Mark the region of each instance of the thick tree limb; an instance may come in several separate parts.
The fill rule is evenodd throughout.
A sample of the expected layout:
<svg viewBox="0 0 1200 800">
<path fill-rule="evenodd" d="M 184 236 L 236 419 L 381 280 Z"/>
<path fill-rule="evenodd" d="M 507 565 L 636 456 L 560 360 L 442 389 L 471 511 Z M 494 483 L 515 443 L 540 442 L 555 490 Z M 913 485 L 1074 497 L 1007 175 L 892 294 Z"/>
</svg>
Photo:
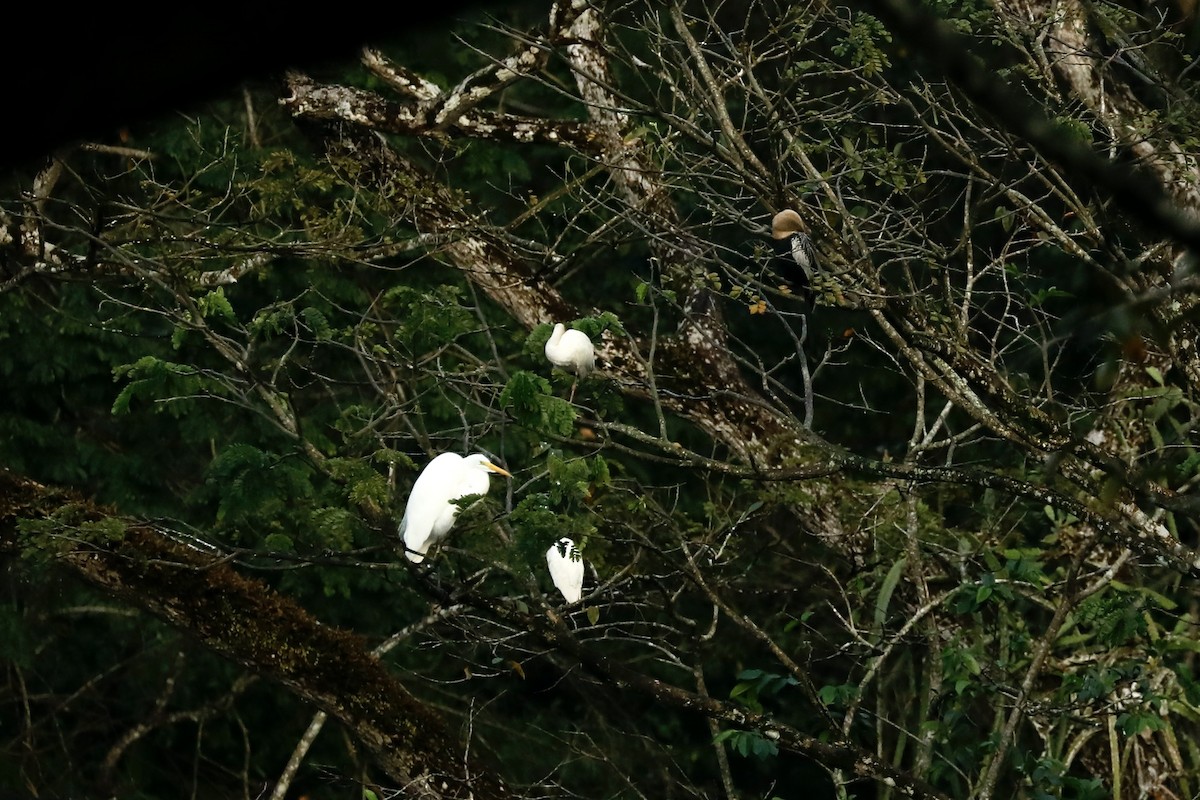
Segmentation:
<svg viewBox="0 0 1200 800">
<path fill-rule="evenodd" d="M 295 602 L 236 572 L 220 558 L 176 541 L 154 525 L 124 518 L 77 496 L 4 471 L 0 473 L 0 551 L 40 550 L 96 587 L 127 600 L 189 634 L 214 651 L 287 688 L 298 697 L 341 721 L 374 757 L 381 768 L 411 796 L 425 798 L 492 798 L 503 800 L 514 797 L 499 776 L 464 755 L 464 749 L 438 715 L 410 694 L 356 635 L 320 623 Z M 21 531 L 21 521 L 41 522 L 38 532 Z"/>
<path fill-rule="evenodd" d="M 302 74 L 292 73 L 287 80 L 289 95 L 280 101 L 295 116 L 327 121 L 335 120 L 352 123 L 363 128 L 388 133 L 412 135 L 445 135 L 442 131 L 478 138 L 523 143 L 568 144 L 579 149 L 588 149 L 593 134 L 588 125 L 568 120 L 560 121 L 468 109 L 459 117 L 448 118 L 437 113 L 427 114 L 424 103 L 400 103 L 388 101 L 374 93 L 346 86 L 321 86 Z"/>
</svg>

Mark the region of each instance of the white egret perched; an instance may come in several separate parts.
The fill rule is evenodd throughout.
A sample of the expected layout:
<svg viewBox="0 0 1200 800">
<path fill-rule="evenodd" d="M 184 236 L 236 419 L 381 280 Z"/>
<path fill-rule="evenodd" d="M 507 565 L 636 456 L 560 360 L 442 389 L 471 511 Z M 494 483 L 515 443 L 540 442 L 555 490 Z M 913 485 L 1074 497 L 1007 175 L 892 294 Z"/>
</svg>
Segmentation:
<svg viewBox="0 0 1200 800">
<path fill-rule="evenodd" d="M 489 471 L 512 478 L 509 472 L 491 463 L 487 456 L 478 453 L 464 457 L 448 452 L 439 455 L 429 462 L 419 475 L 412 488 L 399 529 L 406 548 L 405 556 L 411 561 L 420 563 L 430 547 L 446 537 L 460 509 L 453 501 L 466 496 L 487 494 L 489 486 Z"/>
<path fill-rule="evenodd" d="M 545 353 L 548 360 L 554 365 L 574 373 L 576 378 L 572 385 L 570 398 L 572 402 L 578 380 L 584 377 L 595 368 L 595 352 L 593 344 L 588 336 L 580 330 L 567 329 L 563 323 L 557 323 L 545 345 Z"/>
<path fill-rule="evenodd" d="M 568 603 L 573 603 L 581 599 L 584 566 L 573 539 L 562 537 L 547 550 L 546 557 L 551 578 Z"/>
<path fill-rule="evenodd" d="M 774 255 L 771 261 L 771 267 L 804 302 L 810 309 L 813 304 L 812 281 L 817 264 L 817 254 L 811 239 L 804 231 L 801 216 L 793 209 L 786 209 L 776 214 L 771 221 Z"/>
</svg>

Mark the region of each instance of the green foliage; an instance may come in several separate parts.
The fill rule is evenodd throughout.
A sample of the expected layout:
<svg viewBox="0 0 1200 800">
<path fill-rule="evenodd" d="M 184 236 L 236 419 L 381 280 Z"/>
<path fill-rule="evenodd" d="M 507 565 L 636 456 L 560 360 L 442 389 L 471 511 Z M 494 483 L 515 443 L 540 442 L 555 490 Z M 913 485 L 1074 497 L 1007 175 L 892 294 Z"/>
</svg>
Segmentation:
<svg viewBox="0 0 1200 800">
<path fill-rule="evenodd" d="M 965 584 L 961 586 L 955 596 L 953 607 L 956 613 L 963 614 L 973 614 L 979 612 L 989 603 L 998 600 L 1010 602 L 1014 599 L 1011 588 L 1006 583 L 998 583 L 996 573 L 988 572 L 980 576 L 978 581 Z"/>
<path fill-rule="evenodd" d="M 1021 583 L 1026 583 L 1039 587 L 1043 587 L 1049 584 L 1051 579 L 1044 571 L 1045 564 L 1039 557 L 1043 552 L 1035 547 L 1016 550 L 1007 550 L 1003 553 L 1007 560 L 1002 571 L 1012 580 Z"/>
<path fill-rule="evenodd" d="M 729 729 L 721 732 L 713 738 L 713 743 L 718 744 L 726 742 L 732 751 L 744 757 L 752 757 L 765 760 L 777 755 L 778 748 L 774 741 L 755 731 L 741 731 Z"/>
<path fill-rule="evenodd" d="M 130 379 L 113 401 L 111 409 L 113 414 L 130 413 L 132 404 L 137 398 L 153 401 L 155 411 L 167 411 L 177 417 L 189 412 L 193 401 L 205 395 L 222 395 L 223 391 L 219 383 L 205 377 L 200 370 L 192 366 L 168 361 L 148 355 L 131 364 L 125 364 L 115 367 L 113 371 L 114 380 Z"/>
<path fill-rule="evenodd" d="M 902 557 L 894 563 L 888 572 L 881 586 L 875 607 L 875 626 L 879 629 L 883 629 L 887 616 L 888 606 L 905 568 L 907 561 Z"/>
<path fill-rule="evenodd" d="M 259 175 L 242 179 L 242 186 L 250 195 L 253 214 L 260 218 L 293 220 L 303 226 L 305 237 L 311 241 L 352 244 L 363 240 L 367 221 L 362 215 L 362 210 L 370 205 L 362 202 L 363 198 L 354 196 L 363 188 L 347 186 L 330 164 L 312 160 L 296 150 L 277 149 L 264 154 L 259 164 Z"/>
<path fill-rule="evenodd" d="M 588 459 L 574 458 L 565 458 L 559 451 L 553 451 L 547 456 L 546 465 L 548 471 L 549 493 L 553 503 L 563 503 L 571 500 L 580 501 L 591 495 L 593 483 L 604 485 L 609 482 L 607 463 L 602 457 L 596 456 Z"/>
<path fill-rule="evenodd" d="M 1111 796 L 1100 778 L 1079 778 L 1068 775 L 1065 763 L 1050 757 L 1044 757 L 1027 764 L 1020 765 L 1021 771 L 1028 775 L 1032 788 L 1030 796 L 1034 800 L 1058 800 L 1062 798 L 1072 798 L 1072 800 L 1102 800 Z"/>
<path fill-rule="evenodd" d="M 300 315 L 315 338 L 319 341 L 329 340 L 332 336 L 332 330 L 329 322 L 325 314 L 315 307 L 309 306 L 301 309 Z"/>
<path fill-rule="evenodd" d="M 616 314 L 606 311 L 594 317 L 583 317 L 571 323 L 571 327 L 583 332 L 594 342 L 598 342 L 605 331 L 610 331 L 619 336 L 629 336 Z"/>
<path fill-rule="evenodd" d="M 499 397 L 500 406 L 511 413 L 514 419 L 536 431 L 542 431 L 565 437 L 573 433 L 576 414 L 570 403 L 551 394 L 550 382 L 531 372 L 520 370 L 512 374 Z"/>
<path fill-rule="evenodd" d="M 126 525 L 119 519 L 111 517 L 106 517 L 101 519 L 85 521 L 78 527 L 78 535 L 80 540 L 105 545 L 118 543 L 125 538 L 127 531 Z"/>
<path fill-rule="evenodd" d="M 311 515 L 311 528 L 314 540 L 323 547 L 336 551 L 344 551 L 352 549 L 363 534 L 363 524 L 358 516 L 345 508 L 334 506 L 314 509 Z M 351 499 L 361 504 L 352 494 Z"/>
<path fill-rule="evenodd" d="M 884 147 L 860 146 L 847 137 L 842 137 L 841 144 L 849 176 L 856 182 L 860 184 L 869 179 L 876 186 L 889 186 L 899 190 L 907 189 L 913 183 L 918 184 L 925 183 L 926 177 L 922 170 L 913 168 L 910 161 L 904 156 L 902 143 L 897 143 L 889 149 Z M 869 139 L 874 137 L 868 134 Z"/>
<path fill-rule="evenodd" d="M 1065 138 L 1072 138 L 1083 144 L 1091 145 L 1093 137 L 1091 126 L 1083 120 L 1071 117 L 1058 117 L 1055 121 L 1056 132 Z"/>
<path fill-rule="evenodd" d="M 1047 300 L 1054 298 L 1068 298 L 1072 297 L 1071 293 L 1066 291 L 1061 290 L 1054 286 L 1048 286 L 1050 287 L 1040 288 L 1030 296 L 1029 301 L 1032 306 L 1038 307 L 1044 305 Z"/>
<path fill-rule="evenodd" d="M 379 300 L 380 311 L 392 315 L 397 322 L 392 340 L 406 358 L 416 358 L 455 340 L 475 327 L 476 321 L 470 310 L 461 305 L 463 290 L 461 286 L 446 284 L 425 288 L 402 284 L 388 289 Z"/>
<path fill-rule="evenodd" d="M 1120 714 L 1118 718 L 1118 724 L 1124 736 L 1137 736 L 1145 732 L 1161 731 L 1166 727 L 1163 718 L 1159 713 L 1148 710 L 1143 710 Z"/>
<path fill-rule="evenodd" d="M 597 455 L 586 459 L 566 457 L 561 451 L 551 450 L 546 457 L 545 490 L 527 492 L 507 517 L 507 522 L 515 534 L 514 550 L 518 561 L 537 571 L 544 570 L 546 550 L 564 536 L 574 539 L 581 555 L 585 553 L 594 564 L 599 552 L 588 547 L 589 538 L 596 530 L 592 522 L 577 513 L 578 509 L 592 501 L 598 491 L 610 484 L 611 478 L 606 459 Z"/>
<path fill-rule="evenodd" d="M 926 0 L 924 4 L 941 19 L 962 33 L 977 33 L 984 26 L 994 19 L 995 9 L 992 5 L 984 0 Z"/>
<path fill-rule="evenodd" d="M 859 12 L 852 15 L 852 22 L 843 39 L 830 49 L 834 54 L 847 59 L 852 66 L 861 68 L 866 76 L 876 75 L 891 64 L 880 43 L 891 42 L 891 34 L 877 18 L 865 12 Z"/>
<path fill-rule="evenodd" d="M 282 533 L 270 533 L 264 540 L 263 545 L 266 550 L 275 552 L 286 553 L 291 553 L 295 551 L 294 543 L 292 537 Z"/>
<path fill-rule="evenodd" d="M 336 458 L 326 461 L 326 467 L 331 475 L 346 485 L 348 498 L 356 505 L 367 509 L 374 514 L 379 514 L 389 505 L 389 492 L 386 480 L 369 464 L 360 459 Z M 410 458 L 407 463 L 412 463 Z"/>
<path fill-rule="evenodd" d="M 381 448 L 374 453 L 372 457 L 376 463 L 388 465 L 410 472 L 417 472 L 418 468 L 413 459 L 404 453 L 388 448 Z"/>
<path fill-rule="evenodd" d="M 21 547 L 21 558 L 33 564 L 43 564 L 49 562 L 60 550 L 62 543 L 56 540 L 62 528 L 55 521 L 46 519 L 21 519 L 16 522 L 17 540 Z"/>
<path fill-rule="evenodd" d="M 280 523 L 272 521 L 288 516 L 285 512 L 296 511 L 297 503 L 306 501 L 313 493 L 311 469 L 298 459 L 281 458 L 249 444 L 239 443 L 229 446 L 220 452 L 208 468 L 205 483 L 206 494 L 217 499 L 215 522 L 218 528 L 237 529 L 256 538 L 264 536 Z"/>
<path fill-rule="evenodd" d="M 979 683 L 982 670 L 980 663 L 981 654 L 977 653 L 977 647 L 948 646 L 942 649 L 941 654 L 943 675 L 947 685 L 952 686 L 956 695 L 972 693 L 979 690 Z"/>
<path fill-rule="evenodd" d="M 582 540 L 579 519 L 571 515 L 555 511 L 555 504 L 547 493 L 531 493 L 522 498 L 509 515 L 507 521 L 516 534 L 513 552 L 515 560 L 536 571 L 544 571 L 546 550 L 562 536 L 571 536 L 579 546 Z"/>
<path fill-rule="evenodd" d="M 251 321 L 249 327 L 250 334 L 255 337 L 270 338 L 283 333 L 286 328 L 292 324 L 296 316 L 295 310 L 291 303 L 278 303 L 266 307 L 257 312 Z"/>
<path fill-rule="evenodd" d="M 831 708 L 845 708 L 859 696 L 859 690 L 857 684 L 825 684 L 818 689 L 818 696 L 825 705 Z"/>
<path fill-rule="evenodd" d="M 235 319 L 235 314 L 231 304 L 225 295 L 223 286 L 218 288 L 198 298 L 197 305 L 203 317 L 223 319 L 231 321 Z"/>
<path fill-rule="evenodd" d="M 1146 634 L 1147 626 L 1141 602 L 1124 594 L 1115 592 L 1104 592 L 1088 598 L 1080 605 L 1075 615 L 1079 624 L 1091 627 L 1097 638 L 1098 644 L 1104 647 L 1114 647 Z"/>
<path fill-rule="evenodd" d="M 794 677 L 790 675 L 772 673 L 758 669 L 745 669 L 737 674 L 738 682 L 730 692 L 730 698 L 738 700 L 757 713 L 764 713 L 763 700 L 777 696 L 784 689 L 798 684 Z"/>
</svg>

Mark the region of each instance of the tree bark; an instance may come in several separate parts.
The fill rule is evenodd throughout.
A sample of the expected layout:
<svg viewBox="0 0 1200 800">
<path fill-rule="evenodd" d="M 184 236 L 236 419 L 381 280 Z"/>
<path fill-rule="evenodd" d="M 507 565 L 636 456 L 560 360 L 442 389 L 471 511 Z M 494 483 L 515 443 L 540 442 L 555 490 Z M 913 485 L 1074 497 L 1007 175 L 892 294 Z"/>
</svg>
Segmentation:
<svg viewBox="0 0 1200 800">
<path fill-rule="evenodd" d="M 406 796 L 449 800 L 459 798 L 506 800 L 514 796 L 497 774 L 468 757 L 468 749 L 451 734 L 442 718 L 415 697 L 370 652 L 362 637 L 322 624 L 294 601 L 237 572 L 218 555 L 185 543 L 152 524 L 127 519 L 74 494 L 0 470 L 0 552 L 39 551 L 93 585 L 147 611 L 215 651 L 279 685 L 345 724 L 392 780 L 406 789 Z"/>
</svg>

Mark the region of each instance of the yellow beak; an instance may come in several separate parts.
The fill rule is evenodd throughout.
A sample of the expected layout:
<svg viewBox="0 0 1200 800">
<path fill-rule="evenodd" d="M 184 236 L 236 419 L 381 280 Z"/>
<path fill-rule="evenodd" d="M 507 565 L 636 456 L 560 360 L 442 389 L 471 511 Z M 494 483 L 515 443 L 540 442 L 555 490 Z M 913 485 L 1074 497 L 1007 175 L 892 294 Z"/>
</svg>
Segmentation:
<svg viewBox="0 0 1200 800">
<path fill-rule="evenodd" d="M 514 477 L 506 470 L 489 462 L 484 462 L 483 466 L 488 469 L 494 472 L 501 474 L 510 478 Z"/>
</svg>

